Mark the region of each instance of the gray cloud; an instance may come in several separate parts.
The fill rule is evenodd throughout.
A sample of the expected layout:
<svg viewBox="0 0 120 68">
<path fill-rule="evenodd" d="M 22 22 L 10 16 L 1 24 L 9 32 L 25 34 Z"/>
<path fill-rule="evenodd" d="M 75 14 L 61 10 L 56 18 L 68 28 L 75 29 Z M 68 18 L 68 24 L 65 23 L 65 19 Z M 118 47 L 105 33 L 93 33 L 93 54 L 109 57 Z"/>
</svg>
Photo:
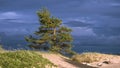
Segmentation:
<svg viewBox="0 0 120 68">
<path fill-rule="evenodd" d="M 63 23 L 71 27 L 90 27 L 91 25 L 92 24 L 82 22 L 80 21 L 70 21 L 66 23 Z"/>
<path fill-rule="evenodd" d="M 101 35 L 106 36 L 119 36 L 120 34 L 120 27 L 97 27 L 92 29 L 94 30 L 93 31 L 98 35 L 103 36 Z"/>
<path fill-rule="evenodd" d="M 84 48 L 83 49 L 87 47 L 85 46 L 90 46 L 91 50 L 94 48 L 97 50 L 99 50 L 97 48 L 101 48 L 101 50 L 107 50 L 111 49 L 114 50 L 116 49 L 117 51 L 120 50 L 118 47 L 120 43 L 119 41 L 120 39 L 120 0 L 21 0 L 11 0 L 13 1 L 7 0 L 0 0 L 0 32 L 5 32 L 8 34 L 17 34 L 22 33 L 20 34 L 32 33 L 38 28 L 39 24 L 37 19 L 39 18 L 37 16 L 35 12 L 43 7 L 47 7 L 50 11 L 52 15 L 58 17 L 63 20 L 63 24 L 68 26 L 73 29 L 72 35 L 73 35 L 76 41 L 76 38 L 79 43 L 78 47 L 79 49 L 77 50 L 80 50 L 80 46 Z M 107 47 L 106 48 L 103 46 L 107 46 L 108 44 L 110 46 L 109 49 Z M 117 47 L 113 48 L 114 44 Z M 96 49 L 95 46 L 97 47 Z M 75 37 L 76 36 L 78 37 Z"/>
<path fill-rule="evenodd" d="M 4 16 L 0 17 L 1 19 L 5 18 L 4 20 L 0 22 L 6 22 L 5 20 L 9 21 L 9 22 L 24 23 L 30 22 L 34 23 L 35 21 L 37 24 L 37 17 L 35 13 L 38 9 L 42 7 L 46 7 L 50 10 L 52 14 L 62 19 L 64 20 L 62 21 L 66 20 L 66 22 L 65 23 L 64 21 L 65 25 L 76 27 L 88 27 L 93 30 L 92 31 L 98 35 L 103 35 L 107 36 L 118 35 L 120 34 L 119 27 L 120 27 L 119 24 L 120 20 L 119 19 L 120 15 L 119 2 L 120 4 L 119 0 L 73 0 L 75 1 L 71 0 L 67 1 L 63 0 L 44 0 L 45 1 L 38 0 L 32 1 L 34 0 L 23 0 L 25 1 L 15 0 L 11 1 L 5 0 L 0 0 L 0 13 L 4 13 Z M 79 18 L 80 19 L 84 17 L 90 18 L 88 19 L 90 20 L 84 19 L 85 21 L 86 22 L 80 21 L 79 20 L 77 21 L 73 19 Z M 7 13 L 8 11 L 8 15 L 5 16 L 5 11 Z M 73 20 L 67 20 L 65 19 L 70 18 Z M 11 17 L 6 17 L 9 16 Z M 10 15 L 11 14 L 13 15 Z"/>
<path fill-rule="evenodd" d="M 0 20 L 14 20 L 22 17 L 22 15 L 20 14 L 15 13 L 17 12 L 9 12 L 11 11 L 7 12 L 0 13 Z"/>
<path fill-rule="evenodd" d="M 103 15 L 112 17 L 113 18 L 120 18 L 120 2 L 118 6 L 112 6 L 110 10 L 109 8 L 109 11 L 104 12 Z"/>
<path fill-rule="evenodd" d="M 120 48 L 119 47 L 120 41 L 119 43 L 120 37 L 120 36 L 109 37 L 101 36 L 74 36 L 74 42 L 75 46 L 74 50 L 78 52 L 96 52 L 111 53 L 115 53 L 113 54 L 119 53 Z"/>
</svg>

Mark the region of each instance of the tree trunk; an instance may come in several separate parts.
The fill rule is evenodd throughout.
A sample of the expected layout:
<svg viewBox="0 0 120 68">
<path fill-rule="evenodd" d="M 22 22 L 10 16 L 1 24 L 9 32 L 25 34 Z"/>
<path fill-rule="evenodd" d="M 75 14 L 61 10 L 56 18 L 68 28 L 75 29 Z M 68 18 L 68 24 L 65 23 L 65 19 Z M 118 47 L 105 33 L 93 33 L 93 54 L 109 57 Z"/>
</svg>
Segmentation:
<svg viewBox="0 0 120 68">
<path fill-rule="evenodd" d="M 55 41 L 56 39 L 56 28 L 54 28 L 54 34 L 53 32 L 54 38 Z"/>
</svg>

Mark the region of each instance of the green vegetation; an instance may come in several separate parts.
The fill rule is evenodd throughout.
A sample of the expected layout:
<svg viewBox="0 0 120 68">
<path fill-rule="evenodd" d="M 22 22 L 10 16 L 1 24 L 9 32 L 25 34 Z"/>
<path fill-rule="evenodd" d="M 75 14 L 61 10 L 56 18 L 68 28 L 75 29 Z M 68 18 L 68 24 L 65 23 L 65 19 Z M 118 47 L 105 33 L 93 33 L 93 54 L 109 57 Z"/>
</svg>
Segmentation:
<svg viewBox="0 0 120 68">
<path fill-rule="evenodd" d="M 64 26 L 62 26 L 62 20 L 59 19 L 50 15 L 50 12 L 46 9 L 45 8 L 37 12 L 37 14 L 39 18 L 40 23 L 40 27 L 39 27 L 38 31 L 35 32 L 35 35 L 39 37 L 35 38 L 32 36 L 27 37 L 25 38 L 27 42 L 31 43 L 29 44 L 29 48 L 30 47 L 35 49 L 46 50 L 54 52 L 63 53 L 75 54 L 74 53 L 71 49 L 72 48 L 71 41 L 72 43 L 72 38 L 71 34 L 70 34 L 72 30 Z"/>
<path fill-rule="evenodd" d="M 74 61 L 78 61 L 76 62 L 81 63 L 85 62 L 86 63 L 99 62 L 99 61 L 102 62 L 106 61 L 110 61 L 111 57 L 113 60 L 113 56 L 114 57 L 118 58 L 120 56 L 111 54 L 105 54 L 93 52 L 87 52 L 89 53 L 78 54 L 74 55 L 71 59 Z"/>
<path fill-rule="evenodd" d="M 46 59 L 44 58 L 40 55 L 39 55 L 36 53 L 32 51 L 28 51 L 22 50 L 20 51 L 11 51 L 13 52 L 9 51 L 9 52 L 0 53 L 0 68 L 50 68 L 55 67 L 55 65 Z"/>
<path fill-rule="evenodd" d="M 2 45 L 0 45 L 0 53 L 4 53 L 5 51 L 2 47 Z"/>
<path fill-rule="evenodd" d="M 82 54 L 78 54 L 73 56 L 72 59 L 74 61 L 76 61 L 80 63 L 84 62 L 89 63 L 99 61 L 103 58 L 104 55 L 104 59 L 106 55 L 105 54 L 95 53 L 84 53 Z"/>
<path fill-rule="evenodd" d="M 71 32 L 72 30 L 64 26 L 62 26 L 62 20 L 59 19 L 50 15 L 50 13 L 47 9 L 43 9 L 39 11 L 38 10 L 37 14 L 39 18 L 40 23 L 40 27 L 39 27 L 38 31 L 35 32 L 36 37 L 35 35 L 34 37 L 30 35 L 31 36 L 25 37 L 25 38 L 28 43 L 29 41 L 29 47 L 36 49 L 43 50 L 54 53 L 59 54 L 57 53 L 71 54 L 75 54 L 75 52 L 71 50 L 72 46 L 71 44 L 72 40 Z M 56 67 L 56 65 L 55 65 L 48 60 L 44 58 L 40 55 L 39 54 L 38 52 L 30 51 L 21 50 L 13 51 L 7 51 L 3 49 L 2 48 L 0 45 L 0 68 L 47 68 Z"/>
</svg>

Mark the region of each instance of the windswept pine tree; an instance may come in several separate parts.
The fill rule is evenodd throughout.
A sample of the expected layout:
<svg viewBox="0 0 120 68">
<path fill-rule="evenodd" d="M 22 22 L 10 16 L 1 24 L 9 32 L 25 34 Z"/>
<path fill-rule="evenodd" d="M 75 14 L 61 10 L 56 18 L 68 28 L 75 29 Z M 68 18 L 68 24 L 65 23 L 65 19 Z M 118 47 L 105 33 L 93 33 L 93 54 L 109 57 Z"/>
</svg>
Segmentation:
<svg viewBox="0 0 120 68">
<path fill-rule="evenodd" d="M 72 30 L 64 26 L 62 26 L 62 20 L 59 19 L 50 15 L 50 12 L 46 9 L 45 8 L 43 9 L 38 11 L 37 14 L 39 18 L 40 23 L 40 27 L 39 27 L 38 31 L 35 32 L 35 36 L 36 35 L 39 37 L 35 38 L 32 36 L 27 37 L 25 38 L 27 42 L 31 43 L 29 45 L 29 47 L 36 49 L 44 50 L 48 50 L 61 53 L 70 53 L 72 52 L 71 47 L 72 49 L 71 41 L 72 43 L 72 39 L 71 32 Z"/>
</svg>

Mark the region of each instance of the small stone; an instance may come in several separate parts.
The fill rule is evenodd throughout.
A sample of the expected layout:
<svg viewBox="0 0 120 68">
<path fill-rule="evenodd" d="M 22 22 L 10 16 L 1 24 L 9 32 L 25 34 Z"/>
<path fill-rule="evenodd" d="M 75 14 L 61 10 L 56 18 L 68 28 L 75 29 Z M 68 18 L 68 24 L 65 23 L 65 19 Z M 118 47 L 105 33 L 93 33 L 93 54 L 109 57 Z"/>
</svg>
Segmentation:
<svg viewBox="0 0 120 68">
<path fill-rule="evenodd" d="M 88 64 L 84 62 L 83 62 L 82 64 Z"/>
<path fill-rule="evenodd" d="M 102 63 L 98 63 L 97 66 L 102 66 L 104 64 Z"/>
<path fill-rule="evenodd" d="M 92 64 L 87 63 L 86 65 L 90 66 Z"/>
</svg>

